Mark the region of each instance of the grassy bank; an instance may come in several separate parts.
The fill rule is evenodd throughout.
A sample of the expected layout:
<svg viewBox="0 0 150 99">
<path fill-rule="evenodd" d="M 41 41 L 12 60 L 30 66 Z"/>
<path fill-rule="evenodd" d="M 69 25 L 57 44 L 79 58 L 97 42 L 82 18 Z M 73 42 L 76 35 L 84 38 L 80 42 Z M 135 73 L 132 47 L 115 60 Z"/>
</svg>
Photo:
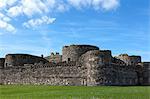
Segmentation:
<svg viewBox="0 0 150 99">
<path fill-rule="evenodd" d="M 38 86 L 26 85 L 1 85 L 0 88 L 0 99 L 150 99 L 150 87 L 148 86 L 133 86 L 125 87 L 107 86 L 92 87 L 78 86 L 48 86 L 42 85 Z"/>
</svg>

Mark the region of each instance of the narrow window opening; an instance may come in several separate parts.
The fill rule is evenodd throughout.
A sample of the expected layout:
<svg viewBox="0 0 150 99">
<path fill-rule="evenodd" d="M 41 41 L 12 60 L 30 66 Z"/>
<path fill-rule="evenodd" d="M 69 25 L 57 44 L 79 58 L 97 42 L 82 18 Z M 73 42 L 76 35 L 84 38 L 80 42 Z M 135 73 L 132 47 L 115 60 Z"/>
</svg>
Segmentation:
<svg viewBox="0 0 150 99">
<path fill-rule="evenodd" d="M 68 58 L 68 62 L 69 61 L 72 59 Z"/>
</svg>

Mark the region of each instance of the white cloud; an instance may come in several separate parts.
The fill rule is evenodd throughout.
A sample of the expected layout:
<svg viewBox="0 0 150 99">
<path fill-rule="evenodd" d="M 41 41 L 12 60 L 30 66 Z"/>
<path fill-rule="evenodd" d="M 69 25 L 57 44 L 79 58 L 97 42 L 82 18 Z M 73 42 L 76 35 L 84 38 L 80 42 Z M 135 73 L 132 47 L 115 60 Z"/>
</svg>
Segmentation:
<svg viewBox="0 0 150 99">
<path fill-rule="evenodd" d="M 55 0 L 46 0 L 45 2 L 47 3 L 45 4 L 51 8 L 54 8 L 57 3 L 57 1 Z"/>
<path fill-rule="evenodd" d="M 35 14 L 39 14 L 37 13 L 42 14 L 44 12 L 48 11 L 48 10 L 44 3 L 40 0 L 22 0 L 17 4 L 19 5 L 14 6 L 9 8 L 7 14 L 12 17 L 15 17 L 20 15 L 23 14 L 30 17 Z"/>
<path fill-rule="evenodd" d="M 104 9 L 105 10 L 111 10 L 117 8 L 119 4 L 119 0 L 68 0 L 69 4 L 70 4 L 76 8 L 78 9 L 90 7 L 94 8 L 96 10 Z"/>
<path fill-rule="evenodd" d="M 73 6 L 77 8 L 77 9 L 81 9 L 83 7 L 87 7 L 91 5 L 93 0 L 68 0 L 68 3 Z"/>
<path fill-rule="evenodd" d="M 15 17 L 20 15 L 23 14 L 29 17 L 31 17 L 36 14 L 47 14 L 47 13 L 60 11 L 61 12 L 68 10 L 70 6 L 71 7 L 72 6 L 78 9 L 86 8 L 90 8 L 90 7 L 96 10 L 102 9 L 107 10 L 111 10 L 117 8 L 119 4 L 119 0 L 19 0 L 21 1 L 17 1 L 17 2 L 17 4 L 8 8 L 7 14 L 12 17 Z M 10 1 L 8 0 L 4 0 L 3 4 L 1 5 L 10 5 L 14 4 L 15 1 L 16 3 L 16 0 L 12 0 L 14 2 L 10 3 L 9 3 L 11 0 Z"/>
<path fill-rule="evenodd" d="M 45 17 L 50 14 L 51 15 L 53 15 L 53 13 L 64 12 L 67 10 L 71 9 L 71 7 L 73 7 L 77 9 L 80 9 L 91 8 L 95 10 L 112 10 L 118 7 L 119 3 L 119 0 L 0 0 L 0 20 L 3 25 L 4 23 L 4 26 L 1 25 L 1 30 L 2 28 L 10 31 L 11 30 L 15 30 L 15 26 L 14 28 L 13 25 L 10 24 L 10 21 L 14 21 L 12 20 L 16 17 L 22 16 L 28 18 L 29 20 L 28 22 L 24 22 L 23 25 L 27 27 L 33 27 L 38 26 L 42 24 L 49 24 L 54 22 L 55 20 L 55 18 L 54 18 Z M 37 18 L 37 16 L 43 16 L 42 18 L 38 19 L 34 19 L 32 18 Z M 5 14 L 2 14 L 3 13 Z"/>
<path fill-rule="evenodd" d="M 36 13 L 41 13 L 42 14 L 44 12 L 48 11 L 48 10 L 45 4 L 43 4 L 45 3 L 40 0 L 23 0 L 21 1 L 23 12 L 24 14 L 28 16 L 31 16 Z"/>
<path fill-rule="evenodd" d="M 11 20 L 9 17 L 0 12 L 0 20 L 2 20 L 8 22 Z"/>
<path fill-rule="evenodd" d="M 5 8 L 6 6 L 10 6 L 14 5 L 17 1 L 18 0 L 0 0 L 0 10 Z"/>
<path fill-rule="evenodd" d="M 1 12 L 0 14 L 0 29 L 3 29 L 9 32 L 15 33 L 14 32 L 16 31 L 15 27 L 14 27 L 10 24 L 8 23 L 11 19 L 3 14 Z"/>
<path fill-rule="evenodd" d="M 119 5 L 119 1 L 117 0 L 102 0 L 102 1 L 101 5 L 103 9 L 107 10 L 116 9 Z M 97 8 L 98 8 L 98 7 L 97 6 Z"/>
<path fill-rule="evenodd" d="M 14 27 L 10 24 L 4 21 L 0 20 L 0 29 L 3 29 L 9 32 L 15 33 L 16 30 L 15 27 Z"/>
<path fill-rule="evenodd" d="M 20 6 L 13 6 L 15 7 L 11 7 L 8 11 L 7 14 L 12 17 L 15 17 L 21 14 L 22 14 L 22 7 Z"/>
<path fill-rule="evenodd" d="M 32 19 L 27 22 L 23 23 L 23 27 L 24 26 L 28 28 L 32 27 L 33 28 L 39 26 L 43 24 L 50 24 L 52 23 L 57 19 L 53 18 L 52 18 L 45 16 L 42 17 L 37 19 Z"/>
<path fill-rule="evenodd" d="M 65 6 L 66 4 L 62 2 L 55 0 L 20 0 L 22 1 L 18 1 L 17 5 L 14 6 L 9 8 L 7 12 L 8 15 L 12 17 L 15 17 L 20 15 L 23 14 L 26 16 L 31 17 L 36 14 L 46 14 L 50 12 L 58 10 L 56 11 L 65 11 L 66 7 Z"/>
</svg>

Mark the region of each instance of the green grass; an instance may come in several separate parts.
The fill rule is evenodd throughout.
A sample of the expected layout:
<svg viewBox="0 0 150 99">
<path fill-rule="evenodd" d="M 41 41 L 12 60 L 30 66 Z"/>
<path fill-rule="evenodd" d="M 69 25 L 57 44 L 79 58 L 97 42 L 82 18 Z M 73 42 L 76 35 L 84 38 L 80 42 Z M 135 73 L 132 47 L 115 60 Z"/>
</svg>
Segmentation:
<svg viewBox="0 0 150 99">
<path fill-rule="evenodd" d="M 150 86 L 130 86 L 126 87 L 108 86 L 88 87 L 82 86 L 50 86 L 42 85 L 38 86 L 30 85 L 1 85 L 0 88 L 0 99 L 150 99 Z"/>
</svg>

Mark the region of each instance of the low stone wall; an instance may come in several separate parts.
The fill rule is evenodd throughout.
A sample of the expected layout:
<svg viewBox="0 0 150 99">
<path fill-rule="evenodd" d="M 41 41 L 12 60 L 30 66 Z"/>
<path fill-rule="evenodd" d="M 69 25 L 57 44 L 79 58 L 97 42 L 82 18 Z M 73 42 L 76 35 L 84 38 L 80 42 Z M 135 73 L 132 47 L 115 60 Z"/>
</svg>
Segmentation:
<svg viewBox="0 0 150 99">
<path fill-rule="evenodd" d="M 36 56 L 27 54 L 8 54 L 7 56 L 6 54 L 5 61 L 5 65 L 3 66 L 7 67 L 22 66 L 25 64 L 29 64 L 40 63 L 40 62 L 44 63 L 49 62 L 47 60 L 41 57 Z"/>
<path fill-rule="evenodd" d="M 21 66 L 17 68 L 8 68 L 2 69 L 0 81 L 1 84 L 38 84 L 55 85 L 82 85 L 83 81 L 82 80 L 83 78 L 81 72 L 82 71 L 80 66 L 76 66 L 76 63 L 61 63 L 61 65 L 58 65 L 50 63 L 51 64 L 34 64 L 36 65 L 28 64 L 24 65 L 26 66 Z"/>
</svg>

